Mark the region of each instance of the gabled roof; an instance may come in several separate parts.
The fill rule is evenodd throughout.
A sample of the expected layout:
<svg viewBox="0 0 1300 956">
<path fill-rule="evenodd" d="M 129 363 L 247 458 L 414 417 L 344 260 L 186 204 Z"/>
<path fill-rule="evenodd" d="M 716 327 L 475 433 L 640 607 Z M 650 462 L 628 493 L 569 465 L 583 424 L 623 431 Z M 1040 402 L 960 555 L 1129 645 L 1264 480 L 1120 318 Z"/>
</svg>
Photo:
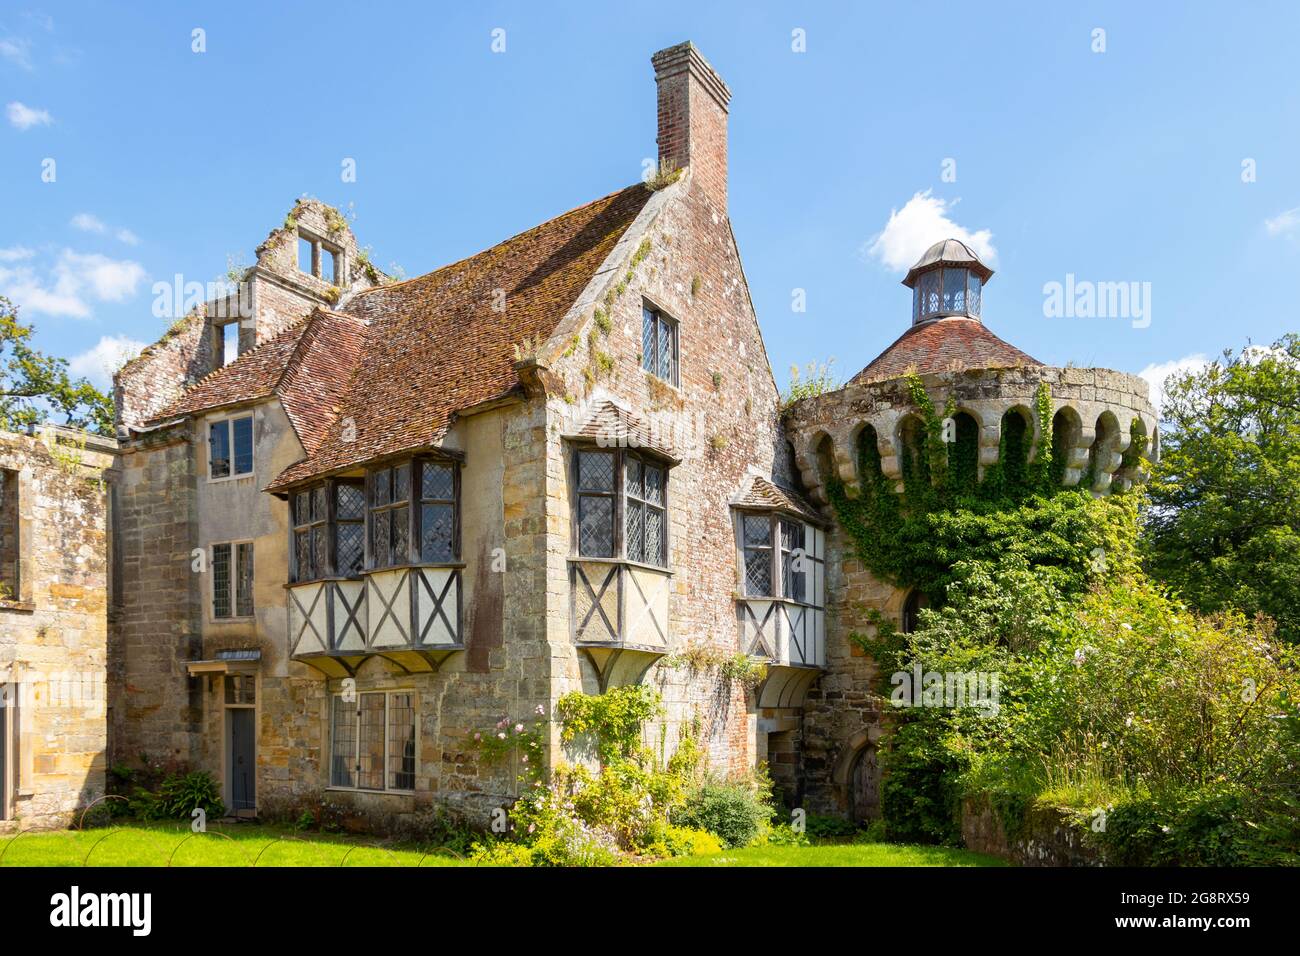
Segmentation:
<svg viewBox="0 0 1300 956">
<path fill-rule="evenodd" d="M 149 421 L 156 422 L 278 396 L 302 443 L 309 452 L 317 448 L 324 431 L 333 417 L 333 406 L 339 392 L 354 369 L 365 334 L 365 323 L 354 317 L 318 308 L 308 317 L 273 338 L 241 354 L 235 361 L 205 376 Z"/>
<path fill-rule="evenodd" d="M 654 429 L 633 413 L 608 399 L 600 402 L 592 409 L 579 427 L 563 437 L 593 441 L 602 447 L 637 448 L 649 449 L 674 462 L 680 463 L 681 459 L 670 443 L 655 433 Z"/>
<path fill-rule="evenodd" d="M 979 368 L 996 368 L 1043 365 L 1039 361 L 1001 339 L 990 331 L 977 319 L 953 316 L 928 321 L 911 327 L 852 379 L 848 384 L 855 385 L 870 381 L 901 377 L 911 370 L 919 374 Z"/>
<path fill-rule="evenodd" d="M 781 510 L 798 514 L 817 524 L 824 524 L 825 520 L 819 512 L 801 496 L 761 476 L 752 476 L 749 482 L 731 502 L 732 507 L 768 510 Z"/>
<path fill-rule="evenodd" d="M 513 347 L 525 341 L 547 340 L 653 193 L 639 183 L 571 211 L 464 260 L 412 280 L 359 293 L 347 306 L 348 313 L 369 319 L 368 334 L 354 375 L 339 397 L 336 421 L 350 420 L 347 439 L 337 425 L 327 426 L 321 447 L 277 477 L 267 488 L 273 491 L 312 477 L 345 470 L 369 460 L 436 445 L 445 435 L 457 411 L 520 391 Z"/>
</svg>

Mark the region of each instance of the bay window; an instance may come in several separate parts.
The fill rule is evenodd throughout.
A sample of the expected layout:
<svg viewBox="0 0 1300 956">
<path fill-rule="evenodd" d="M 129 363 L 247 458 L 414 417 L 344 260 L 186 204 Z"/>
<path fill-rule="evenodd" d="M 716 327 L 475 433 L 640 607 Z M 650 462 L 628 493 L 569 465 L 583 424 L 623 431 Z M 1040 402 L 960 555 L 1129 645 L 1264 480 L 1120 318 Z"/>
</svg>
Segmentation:
<svg viewBox="0 0 1300 956">
<path fill-rule="evenodd" d="M 740 518 L 740 541 L 743 558 L 743 592 L 746 597 L 781 598 L 798 603 L 807 603 L 809 591 L 808 578 L 814 559 L 806 550 L 806 527 L 803 522 L 776 514 L 759 514 L 741 513 Z"/>
<path fill-rule="evenodd" d="M 459 557 L 459 467 L 449 460 L 416 459 L 412 461 L 371 470 L 367 479 L 369 490 L 370 568 L 376 569 L 413 564 L 442 564 L 456 562 Z"/>
<path fill-rule="evenodd" d="M 333 697 L 329 779 L 331 787 L 366 790 L 411 791 L 415 788 L 416 765 L 416 717 L 415 694 L 409 691 L 355 693 L 350 700 L 342 695 Z"/>
<path fill-rule="evenodd" d="M 667 567 L 667 467 L 659 461 L 643 454 L 622 450 L 611 451 L 579 449 L 575 455 L 576 521 L 575 536 L 577 556 L 596 558 L 623 558 L 630 561 L 662 567 Z"/>
<path fill-rule="evenodd" d="M 361 572 L 364 556 L 364 492 L 360 481 L 331 479 L 294 493 L 291 500 L 292 534 L 292 580 L 299 583 L 330 577 L 353 577 Z"/>
</svg>

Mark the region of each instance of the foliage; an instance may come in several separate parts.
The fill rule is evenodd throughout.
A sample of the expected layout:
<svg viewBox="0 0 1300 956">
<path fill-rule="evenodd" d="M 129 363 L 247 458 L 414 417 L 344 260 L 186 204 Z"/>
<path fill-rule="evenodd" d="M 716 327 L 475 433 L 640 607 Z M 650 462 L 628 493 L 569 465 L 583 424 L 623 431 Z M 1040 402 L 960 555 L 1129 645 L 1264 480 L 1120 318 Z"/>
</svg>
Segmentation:
<svg viewBox="0 0 1300 956">
<path fill-rule="evenodd" d="M 772 818 L 772 808 L 748 782 L 727 782 L 707 781 L 691 792 L 682 807 L 673 814 L 673 822 L 678 825 L 703 829 L 715 834 L 727 848 L 746 846 L 755 841 Z"/>
<path fill-rule="evenodd" d="M 1150 492 L 1153 505 L 1147 521 L 1144 545 L 1145 566 L 1204 612 L 1237 608 L 1251 615 L 1260 610 L 1276 620 L 1281 638 L 1300 643 L 1300 336 L 1292 332 L 1267 349 L 1246 348 L 1199 369 L 1172 376 L 1165 385 L 1160 463 L 1154 468 Z"/>
<path fill-rule="evenodd" d="M 488 733 L 476 732 L 472 739 L 472 745 L 483 757 L 486 763 L 498 763 L 510 757 L 517 759 L 516 770 L 518 780 L 527 784 L 536 785 L 544 775 L 544 749 L 548 723 L 544 706 L 539 704 L 535 708 L 532 719 L 526 722 L 505 717 L 501 718 Z"/>
<path fill-rule="evenodd" d="M 18 430 L 44 421 L 51 416 L 60 415 L 66 425 L 91 429 L 100 435 L 113 435 L 113 401 L 86 380 L 69 378 L 66 359 L 47 355 L 31 346 L 34 327 L 20 322 L 17 307 L 0 295 L 0 429 Z"/>
<path fill-rule="evenodd" d="M 823 363 L 811 362 L 802 372 L 798 365 L 791 365 L 789 387 L 781 396 L 780 408 L 784 410 L 800 400 L 834 391 L 839 388 L 841 383 L 834 377 L 831 367 L 834 363 L 834 357 Z"/>
<path fill-rule="evenodd" d="M 562 722 L 561 739 L 568 744 L 580 738 L 589 740 L 601 762 L 632 758 L 641 744 L 641 729 L 644 722 L 660 714 L 662 707 L 660 695 L 652 687 L 636 684 L 614 688 L 601 695 L 587 695 L 576 691 L 565 695 L 557 702 L 557 712 Z"/>
<path fill-rule="evenodd" d="M 658 191 L 674 183 L 681 177 L 683 170 L 674 166 L 666 160 L 661 160 L 656 172 L 644 181 L 645 187 L 651 191 Z"/>
<path fill-rule="evenodd" d="M 165 778 L 157 795 L 159 808 L 165 816 L 183 819 L 189 819 L 195 809 L 201 809 L 210 817 L 218 817 L 225 814 L 225 807 L 220 797 L 220 787 L 207 771 L 191 771 L 186 773 L 173 773 Z"/>
</svg>

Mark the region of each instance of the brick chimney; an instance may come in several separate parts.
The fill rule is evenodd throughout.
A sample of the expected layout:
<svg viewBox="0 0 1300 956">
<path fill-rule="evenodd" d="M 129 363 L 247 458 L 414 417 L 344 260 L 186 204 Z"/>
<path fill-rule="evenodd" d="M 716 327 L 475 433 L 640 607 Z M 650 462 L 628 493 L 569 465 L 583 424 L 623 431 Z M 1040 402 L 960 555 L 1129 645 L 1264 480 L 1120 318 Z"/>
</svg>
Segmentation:
<svg viewBox="0 0 1300 956">
<path fill-rule="evenodd" d="M 658 91 L 658 145 L 660 165 L 675 168 L 692 167 L 692 177 L 723 213 L 727 211 L 727 119 L 730 91 L 721 78 L 690 41 L 654 53 L 652 58 Z"/>
</svg>

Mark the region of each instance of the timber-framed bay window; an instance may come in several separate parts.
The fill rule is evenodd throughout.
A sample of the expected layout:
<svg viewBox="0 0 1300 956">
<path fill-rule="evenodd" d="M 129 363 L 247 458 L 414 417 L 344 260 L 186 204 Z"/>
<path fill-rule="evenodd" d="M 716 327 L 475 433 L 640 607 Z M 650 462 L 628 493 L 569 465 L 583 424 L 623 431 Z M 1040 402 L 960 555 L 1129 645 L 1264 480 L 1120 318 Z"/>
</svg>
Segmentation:
<svg viewBox="0 0 1300 956">
<path fill-rule="evenodd" d="M 574 538 L 577 557 L 611 559 L 618 558 L 662 568 L 667 566 L 668 547 L 667 496 L 667 466 L 654 457 L 633 451 L 578 448 L 574 456 L 574 484 L 576 495 Z"/>
<path fill-rule="evenodd" d="M 737 595 L 737 614 L 742 647 L 747 654 L 764 657 L 775 666 L 824 667 L 825 530 L 820 524 L 793 513 L 777 510 L 737 510 L 736 514 L 736 539 L 739 585 Z"/>
<path fill-rule="evenodd" d="M 572 635 L 592 663 L 603 688 L 613 681 L 636 680 L 653 661 L 666 652 L 668 642 L 671 580 L 669 527 L 670 503 L 668 483 L 670 459 L 642 449 L 606 448 L 575 442 L 571 459 L 570 481 L 573 495 L 570 570 Z"/>
<path fill-rule="evenodd" d="M 351 676 L 367 656 L 381 653 L 410 672 L 436 670 L 449 653 L 462 648 L 462 566 L 460 562 L 460 462 L 452 456 L 421 455 L 372 465 L 364 474 L 326 480 L 291 493 L 292 575 L 289 610 L 292 654 L 330 676 Z"/>
<path fill-rule="evenodd" d="M 452 564 L 459 560 L 459 467 L 455 461 L 419 458 L 370 470 L 367 476 L 369 537 L 368 569 L 430 564 Z"/>
<path fill-rule="evenodd" d="M 399 792 L 414 791 L 417 763 L 416 695 L 408 690 L 335 695 L 332 699 L 329 783 L 330 788 Z"/>
</svg>

